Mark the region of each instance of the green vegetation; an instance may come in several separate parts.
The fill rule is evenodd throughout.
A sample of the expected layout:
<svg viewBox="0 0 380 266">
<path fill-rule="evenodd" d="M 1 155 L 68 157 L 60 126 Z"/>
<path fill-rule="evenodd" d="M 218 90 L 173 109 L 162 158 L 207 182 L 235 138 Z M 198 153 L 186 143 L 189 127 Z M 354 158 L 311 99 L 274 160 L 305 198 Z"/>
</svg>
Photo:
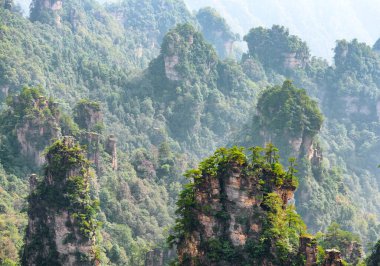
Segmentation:
<svg viewBox="0 0 380 266">
<path fill-rule="evenodd" d="M 60 112 L 53 100 L 43 96 L 41 88 L 34 88 L 24 87 L 19 94 L 12 97 L 7 98 L 5 110 L 0 115 L 1 126 L 0 128 L 1 136 L 0 149 L 3 151 L 0 156 L 3 165 L 7 170 L 16 174 L 22 174 L 23 168 L 30 167 L 35 169 L 34 165 L 36 162 L 35 154 L 43 151 L 46 146 L 50 144 L 52 139 L 57 137 L 60 134 L 57 119 Z M 23 139 L 32 143 L 29 147 L 25 147 L 26 143 L 20 143 L 19 139 Z"/>
<path fill-rule="evenodd" d="M 11 10 L 14 5 L 14 4 L 13 0 L 1 0 L 0 2 L 0 6 L 2 6 L 6 9 Z"/>
<path fill-rule="evenodd" d="M 181 24 L 176 26 L 176 28 L 168 32 L 164 37 L 161 48 L 161 55 L 157 58 L 157 62 L 153 61 L 152 65 L 159 64 L 161 67 L 166 64 L 164 62 L 165 58 L 175 56 L 179 57 L 178 64 L 175 65 L 174 69 L 178 74 L 180 79 L 200 78 L 207 83 L 216 82 L 213 80 L 216 76 L 215 69 L 218 59 L 215 52 L 207 42 L 206 43 L 201 33 L 197 32 L 193 26 L 189 24 Z M 203 73 L 208 73 L 208 77 L 204 77 Z M 155 72 L 152 68 L 151 72 Z"/>
<path fill-rule="evenodd" d="M 110 265 L 143 265 L 146 250 L 164 245 L 168 230 L 174 223 L 176 202 L 184 180 L 182 173 L 218 147 L 229 145 L 261 146 L 270 141 L 280 148 L 281 154 L 273 149 L 269 159 L 274 163 L 279 154 L 282 158 L 297 157 L 299 186 L 296 196 L 297 210 L 313 233 L 325 230 L 334 220 L 342 225 L 342 230 L 358 233 L 365 243 L 374 243 L 380 238 L 378 192 L 377 180 L 379 115 L 377 111 L 379 83 L 379 56 L 376 48 L 356 41 L 339 41 L 335 50 L 335 65 L 330 65 L 322 59 L 311 58 L 306 44 L 283 27 L 274 25 L 271 29 L 255 28 L 245 37 L 250 51 L 241 59 L 220 60 L 217 55 L 226 56 L 223 43 L 237 39 L 222 17 L 207 7 L 192 16 L 181 0 L 125 0 L 103 6 L 91 0 L 64 1 L 61 11 L 48 10 L 41 6 L 41 1 L 33 1 L 31 20 L 22 17 L 14 6 L 9 10 L 11 1 L 2 0 L 0 4 L 0 167 L 0 202 L 0 243 L 6 243 L 6 249 L 0 248 L 0 259 L 17 263 L 23 231 L 26 224 L 25 203 L 27 176 L 41 170 L 34 160 L 39 152 L 52 143 L 55 136 L 74 135 L 92 152 L 97 152 L 99 163 L 97 171 L 98 189 L 91 190 L 91 194 L 100 194 L 100 212 L 97 218 L 103 223 L 101 248 L 105 251 Z M 104 149 L 104 142 L 111 133 L 118 139 L 118 170 L 114 171 L 110 166 L 112 158 Z M 86 104 L 101 112 L 102 123 L 95 123 L 88 128 L 82 120 Z M 216 239 L 209 244 L 217 250 L 213 257 L 224 254 L 230 259 L 237 258 L 225 239 Z M 24 153 L 16 133 L 27 126 L 32 125 L 27 131 L 24 148 L 32 153 Z M 253 156 L 247 164 L 265 164 L 266 156 Z M 89 146 L 84 137 L 88 133 L 95 133 L 98 139 Z M 42 95 L 49 105 L 35 105 Z M 293 162 L 280 162 L 290 166 L 289 173 L 293 175 Z M 80 180 L 73 180 L 72 187 L 82 187 Z M 293 85 L 286 81 L 283 87 L 275 86 L 289 79 L 293 80 Z M 301 138 L 303 142 L 300 152 L 295 152 Z M 227 217 L 223 210 L 218 217 Z M 280 243 L 279 250 L 286 250 Z M 238 217 L 243 222 L 247 217 Z"/>
<path fill-rule="evenodd" d="M 256 107 L 257 113 L 253 118 L 251 123 L 247 125 L 246 129 L 242 131 L 243 136 L 239 136 L 241 142 L 247 146 L 252 143 L 259 145 L 263 144 L 269 140 L 279 147 L 282 152 L 281 156 L 294 156 L 302 158 L 305 152 L 304 143 L 306 139 L 312 140 L 319 132 L 322 126 L 323 120 L 323 116 L 316 101 L 312 100 L 307 94 L 305 90 L 296 88 L 290 81 L 285 81 L 282 86 L 275 86 L 264 91 L 260 94 Z M 299 144 L 293 144 L 299 141 Z"/>
<path fill-rule="evenodd" d="M 141 32 L 149 32 L 146 39 L 141 40 L 141 45 L 143 46 L 150 42 L 153 42 L 153 44 L 159 46 L 166 33 L 175 25 L 188 22 L 195 23 L 195 19 L 191 15 L 183 1 L 174 0 L 170 1 L 160 0 L 124 0 L 119 3 L 111 3 L 106 6 L 107 11 L 113 13 L 122 14 L 122 21 L 125 28 Z"/>
<path fill-rule="evenodd" d="M 263 92 L 258 101 L 257 110 L 259 114 L 260 126 L 264 129 L 268 130 L 272 134 L 281 138 L 288 136 L 291 138 L 297 138 L 306 136 L 312 138 L 320 131 L 323 120 L 323 116 L 320 111 L 317 102 L 309 98 L 305 90 L 298 89 L 289 81 L 285 81 L 281 87 L 277 86 Z"/>
<path fill-rule="evenodd" d="M 89 164 L 81 147 L 75 142 L 73 138 L 66 137 L 62 140 L 58 140 L 46 150 L 46 163 L 44 177 L 42 181 L 31 180 L 32 188 L 28 201 L 29 203 L 28 214 L 30 221 L 27 229 L 26 242 L 23 252 L 23 265 L 27 261 L 31 261 L 40 265 L 60 265 L 62 258 L 59 257 L 55 241 L 56 237 L 53 225 L 49 223 L 49 219 L 56 219 L 57 214 L 67 212 L 71 218 L 66 224 L 70 233 L 66 238 L 64 242 L 79 243 L 87 242 L 93 245 L 92 241 L 95 236 L 99 226 L 99 223 L 96 218 L 99 209 L 97 200 L 92 198 L 90 194 L 90 186 L 91 178 L 89 170 Z M 88 257 L 93 254 L 78 254 L 80 257 L 80 261 L 87 261 L 95 259 Z M 41 245 L 44 245 L 44 249 L 41 249 Z M 49 255 L 46 257 L 46 249 Z"/>
<path fill-rule="evenodd" d="M 376 243 L 376 244 L 373 248 L 370 255 L 366 260 L 366 265 L 371 266 L 379 265 L 380 261 L 380 241 Z"/>
<path fill-rule="evenodd" d="M 248 45 L 249 51 L 249 56 L 259 60 L 265 68 L 272 69 L 282 74 L 286 72 L 287 68 L 286 61 L 287 55 L 299 61 L 296 67 L 304 67 L 310 56 L 309 48 L 306 43 L 302 41 L 298 36 L 290 35 L 288 29 L 282 26 L 275 25 L 270 29 L 266 29 L 262 27 L 253 28 L 244 38 Z"/>
<path fill-rule="evenodd" d="M 84 237 L 90 239 L 95 233 L 98 224 L 95 218 L 98 208 L 98 202 L 91 199 L 89 188 L 90 177 L 88 171 L 89 166 L 81 147 L 77 144 L 70 146 L 63 141 L 59 140 L 54 143 L 47 151 L 47 165 L 45 169 L 45 175 L 53 178 L 53 185 L 49 185 L 47 182 L 43 182 L 34 196 L 46 201 L 49 205 L 59 209 L 68 210 L 78 222 L 79 228 Z"/>
<path fill-rule="evenodd" d="M 236 128 L 244 121 L 244 117 L 249 110 L 257 91 L 254 84 L 244 75 L 240 66 L 231 60 L 222 62 L 218 58 L 212 47 L 195 28 L 188 24 L 181 24 L 176 27 L 165 36 L 161 49 L 161 54 L 151 62 L 147 72 L 127 84 L 124 98 L 127 103 L 124 105 L 126 113 L 133 113 L 136 117 L 128 118 L 129 122 L 139 125 L 139 121 L 147 121 L 150 126 L 160 129 L 149 133 L 147 141 L 158 139 L 164 140 L 169 137 L 191 150 L 197 150 L 196 154 L 204 154 L 217 146 L 218 140 L 214 139 L 210 141 L 214 134 L 224 139 L 230 133 L 232 128 Z M 161 118 L 153 124 L 152 117 L 156 114 L 163 114 Z M 136 103 L 138 99 L 145 99 L 140 103 Z M 135 98 L 135 102 L 129 102 Z M 156 145 L 160 144 L 152 142 Z"/>
<path fill-rule="evenodd" d="M 223 190 L 226 185 L 225 181 L 230 175 L 233 168 L 238 168 L 242 175 L 242 179 L 256 178 L 258 182 L 257 194 L 253 197 L 263 197 L 260 206 L 254 206 L 254 212 L 245 218 L 240 218 L 241 226 L 245 226 L 247 218 L 258 217 L 261 230 L 259 238 L 254 234 L 249 236 L 246 243 L 242 248 L 232 245 L 226 233 L 214 238 L 200 240 L 200 243 L 194 243 L 206 251 L 206 255 L 209 260 L 215 262 L 244 263 L 261 263 L 265 260 L 278 265 L 294 260 L 297 253 L 300 235 L 305 232 L 306 227 L 299 215 L 295 213 L 293 206 L 286 206 L 278 194 L 273 191 L 277 188 L 295 190 L 298 181 L 294 175 L 294 169 L 285 170 L 279 162 L 278 151 L 273 145 L 268 145 L 265 149 L 258 147 L 251 148 L 250 160 L 245 154 L 243 148 L 234 147 L 229 149 L 225 148 L 218 149 L 214 154 L 200 163 L 198 168 L 187 172 L 186 176 L 190 181 L 184 188 L 178 200 L 176 213 L 178 217 L 174 230 L 174 234 L 170 236 L 168 240 L 171 244 L 175 244 L 181 249 L 186 249 L 189 241 L 193 241 L 191 237 L 195 232 L 201 232 L 202 228 L 199 222 L 197 213 L 204 211 L 209 212 L 202 202 L 196 199 L 200 197 L 197 193 L 211 193 L 206 190 L 211 189 L 209 182 L 213 179 L 219 180 L 220 188 L 220 203 L 223 209 L 214 215 L 219 223 L 229 223 L 231 213 L 227 213 L 227 196 Z M 183 254 L 189 258 L 192 254 Z M 184 257 L 182 263 L 188 263 Z M 247 253 L 250 259 L 245 258 Z M 192 260 L 197 260 L 196 256 Z"/>
<path fill-rule="evenodd" d="M 340 225 L 336 223 L 332 223 L 327 229 L 326 233 L 317 233 L 316 237 L 318 241 L 318 243 L 324 250 L 329 249 L 336 249 L 342 252 L 342 256 L 344 260 L 353 265 L 357 265 L 363 258 L 363 250 L 361 244 L 361 240 L 359 236 L 348 231 L 342 230 Z"/>
<path fill-rule="evenodd" d="M 350 244 L 352 241 L 360 242 L 360 240 L 359 236 L 352 233 L 348 231 L 345 231 L 341 229 L 339 224 L 336 223 L 332 223 L 327 229 L 326 233 L 319 236 L 319 244 L 325 249 L 330 249 L 334 248 L 342 251 L 346 249 Z"/>
<path fill-rule="evenodd" d="M 37 0 L 32 0 L 30 8 L 30 17 L 31 21 L 38 21 L 43 23 L 54 24 L 56 20 L 55 19 L 55 12 L 49 8 L 45 8 L 45 2 Z M 52 5 L 59 1 L 55 0 L 47 2 L 51 5 Z"/>
<path fill-rule="evenodd" d="M 312 57 L 304 68 L 298 68 L 293 71 L 285 72 L 278 70 L 276 74 L 266 66 L 263 73 L 260 65 L 264 61 L 257 56 L 243 57 L 242 68 L 252 80 L 267 80 L 271 82 L 279 82 L 291 78 L 298 87 L 303 86 L 306 92 L 318 100 L 318 104 L 301 92 L 290 93 L 291 90 L 267 89 L 258 100 L 253 121 L 248 122 L 234 140 L 248 147 L 253 144 L 258 145 L 271 141 L 280 148 L 282 157 L 298 156 L 300 187 L 296 194 L 297 209 L 313 233 L 326 229 L 328 224 L 337 221 L 346 230 L 353 231 L 360 234 L 366 242 L 374 242 L 377 238 L 376 230 L 378 222 L 372 213 L 377 213 L 374 200 L 377 189 L 367 183 L 375 179 L 377 162 L 375 154 L 378 144 L 375 138 L 378 126 L 377 103 L 377 87 L 375 74 L 379 56 L 367 46 L 354 40 L 338 42 L 336 50 L 336 67 L 331 67 L 325 62 Z M 367 209 L 370 219 L 364 219 L 362 215 L 356 215 L 361 208 Z M 269 45 L 261 46 L 268 55 L 273 53 Z M 360 191 L 371 194 L 365 201 L 359 195 Z M 286 49 L 279 45 L 277 51 L 283 53 Z M 358 184 L 365 180 L 365 188 Z M 256 44 L 267 39 L 256 39 Z M 323 113 L 323 127 L 321 127 L 322 119 L 321 113 Z M 265 105 L 261 102 L 265 99 Z"/>
<path fill-rule="evenodd" d="M 0 266 L 1 262 L 6 265 L 16 265 L 19 260 L 19 251 L 22 245 L 23 235 L 24 234 L 23 229 L 26 224 L 25 213 L 23 209 L 25 205 L 24 202 L 27 192 L 27 187 L 25 183 L 16 176 L 14 175 L 7 174 L 5 170 L 0 165 Z"/>
<path fill-rule="evenodd" d="M 233 42 L 238 40 L 238 36 L 232 32 L 229 26 L 226 21 L 215 9 L 208 7 L 199 10 L 196 16 L 197 20 L 201 26 L 202 33 L 207 41 L 214 45 L 215 48 L 221 58 L 225 58 L 230 56 L 233 51 Z"/>
<path fill-rule="evenodd" d="M 75 123 L 79 126 L 79 128 L 84 130 L 88 132 L 93 132 L 101 134 L 104 128 L 103 120 L 100 103 L 87 100 L 88 99 L 82 99 L 75 105 L 73 115 Z"/>
</svg>

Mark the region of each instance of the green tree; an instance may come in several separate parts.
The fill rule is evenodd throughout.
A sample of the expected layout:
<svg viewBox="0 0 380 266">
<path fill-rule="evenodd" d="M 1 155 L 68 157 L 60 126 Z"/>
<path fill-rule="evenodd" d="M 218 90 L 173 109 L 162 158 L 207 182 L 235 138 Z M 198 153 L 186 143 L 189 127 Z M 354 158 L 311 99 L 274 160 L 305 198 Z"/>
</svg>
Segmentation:
<svg viewBox="0 0 380 266">
<path fill-rule="evenodd" d="M 271 29 L 267 29 L 262 27 L 252 28 L 244 38 L 248 45 L 249 51 L 249 56 L 259 60 L 265 68 L 274 69 L 281 73 L 286 73 L 285 62 L 286 56 L 294 54 L 294 58 L 300 62 L 300 67 L 304 67 L 310 56 L 310 52 L 306 43 L 302 41 L 299 37 L 289 34 L 289 30 L 282 26 L 277 25 L 273 25 Z"/>
<path fill-rule="evenodd" d="M 371 253 L 367 259 L 366 260 L 366 264 L 369 266 L 378 266 L 380 263 L 380 241 L 378 241 L 373 248 L 372 247 Z"/>
</svg>

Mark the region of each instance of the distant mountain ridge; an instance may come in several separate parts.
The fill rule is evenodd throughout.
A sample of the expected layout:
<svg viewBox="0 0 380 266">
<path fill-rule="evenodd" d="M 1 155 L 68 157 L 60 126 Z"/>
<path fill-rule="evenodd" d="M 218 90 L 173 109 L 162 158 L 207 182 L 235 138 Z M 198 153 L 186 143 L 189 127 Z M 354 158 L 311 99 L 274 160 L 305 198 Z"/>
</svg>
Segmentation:
<svg viewBox="0 0 380 266">
<path fill-rule="evenodd" d="M 192 11 L 208 6 L 215 8 L 227 21 L 231 26 L 233 30 L 242 35 L 248 32 L 250 28 L 258 26 L 264 26 L 269 27 L 274 24 L 283 25 L 287 27 L 295 34 L 299 36 L 309 44 L 313 55 L 332 61 L 333 54 L 332 50 L 335 46 L 336 39 L 345 39 L 349 40 L 356 38 L 360 41 L 365 42 L 371 45 L 380 37 L 380 29 L 376 26 L 380 24 L 380 3 L 373 0 L 365 0 L 361 1 L 347 0 L 330 1 L 326 0 L 299 1 L 291 0 L 286 1 L 272 0 L 265 1 L 253 0 L 185 0 L 188 7 Z M 28 10 L 30 4 L 30 0 L 15 0 L 24 10 Z M 96 0 L 101 3 L 116 2 L 118 0 Z"/>
<path fill-rule="evenodd" d="M 347 0 L 329 1 L 325 0 L 301 1 L 290 0 L 286 1 L 272 0 L 265 1 L 255 0 L 185 0 L 190 10 L 197 10 L 208 5 L 218 10 L 231 26 L 232 29 L 242 35 L 248 32 L 250 28 L 260 26 L 270 27 L 274 24 L 283 25 L 289 28 L 292 33 L 299 36 L 309 44 L 311 49 L 311 54 L 332 61 L 333 50 L 336 39 L 345 39 L 350 40 L 356 37 L 360 42 L 365 42 L 371 45 L 380 37 L 380 30 L 377 26 L 380 22 L 380 3 L 373 0 L 365 0 L 361 1 Z"/>
</svg>

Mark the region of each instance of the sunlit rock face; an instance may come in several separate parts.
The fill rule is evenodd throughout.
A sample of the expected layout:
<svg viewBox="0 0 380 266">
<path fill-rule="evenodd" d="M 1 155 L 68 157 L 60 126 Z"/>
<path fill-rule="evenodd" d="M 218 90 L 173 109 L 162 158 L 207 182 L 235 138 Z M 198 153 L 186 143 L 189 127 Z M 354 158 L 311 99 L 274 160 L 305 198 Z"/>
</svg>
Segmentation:
<svg viewBox="0 0 380 266">
<path fill-rule="evenodd" d="M 339 251 L 335 249 L 328 249 L 330 250 L 326 250 L 326 256 L 324 261 L 322 264 L 322 266 L 343 266 L 343 259 L 342 259 L 340 251 Z"/>
<path fill-rule="evenodd" d="M 317 264 L 317 256 L 318 254 L 317 243 L 315 239 L 311 237 L 307 236 L 302 236 L 304 237 L 300 237 L 300 242 L 299 253 L 303 255 L 304 255 L 305 261 L 305 266 L 316 266 Z"/>
<path fill-rule="evenodd" d="M 268 252 L 259 258 L 253 257 L 250 248 L 259 245 L 260 239 L 265 236 L 272 225 L 270 221 L 273 210 L 277 208 L 278 221 L 285 219 L 285 213 L 294 198 L 294 193 L 296 186 L 292 179 L 285 179 L 280 182 L 273 182 L 277 178 L 276 173 L 264 167 L 263 169 L 252 168 L 244 163 L 231 161 L 225 165 L 219 165 L 217 174 L 204 174 L 195 180 L 193 204 L 188 208 L 189 214 L 188 219 L 192 219 L 193 228 L 179 240 L 177 251 L 180 265 L 245 265 L 263 259 L 262 265 L 270 265 L 280 257 L 275 243 L 276 239 L 267 241 Z M 305 247 L 298 252 L 309 259 L 310 265 L 314 265 L 316 254 L 316 241 L 311 250 Z M 289 254 L 288 262 L 297 260 L 297 253 Z M 233 255 L 229 256 L 226 250 L 230 250 Z"/>
<path fill-rule="evenodd" d="M 112 163 L 112 168 L 113 170 L 117 170 L 118 168 L 117 148 L 117 139 L 114 135 L 110 135 L 107 140 L 106 143 L 105 149 L 109 155 L 110 154 L 112 156 L 111 165 Z"/>
<path fill-rule="evenodd" d="M 44 97 L 40 96 L 39 98 L 34 100 L 33 104 L 35 109 L 35 116 L 26 116 L 20 124 L 16 126 L 16 133 L 21 155 L 25 157 L 26 160 L 39 167 L 42 166 L 45 161 L 44 154 L 43 156 L 44 150 L 53 140 L 61 137 L 61 133 L 59 125 L 59 112 L 44 112 L 47 110 L 56 110 L 56 103 L 50 102 Z M 18 96 L 13 99 L 16 103 L 18 100 Z"/>
<path fill-rule="evenodd" d="M 44 178 L 38 182 L 35 174 L 30 177 L 30 190 L 28 216 L 28 225 L 26 231 L 25 244 L 23 252 L 22 265 L 32 266 L 37 265 L 96 265 L 95 245 L 96 241 L 95 237 L 96 221 L 90 217 L 94 214 L 90 214 L 89 209 L 95 210 L 89 195 L 90 177 L 87 162 L 84 155 L 72 137 L 64 137 L 62 141 L 56 142 L 48 152 L 46 157 L 47 165 Z"/>
</svg>

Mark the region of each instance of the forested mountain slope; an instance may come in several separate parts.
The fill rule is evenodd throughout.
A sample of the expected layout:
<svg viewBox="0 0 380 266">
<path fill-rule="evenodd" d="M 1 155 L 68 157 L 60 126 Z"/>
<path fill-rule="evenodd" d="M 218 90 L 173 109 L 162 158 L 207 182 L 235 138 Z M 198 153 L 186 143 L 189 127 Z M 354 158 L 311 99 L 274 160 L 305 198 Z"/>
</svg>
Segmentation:
<svg viewBox="0 0 380 266">
<path fill-rule="evenodd" d="M 175 203 L 185 181 L 183 173 L 219 147 L 239 144 L 249 147 L 272 142 L 280 148 L 281 158 L 296 157 L 299 183 L 295 196 L 297 209 L 312 233 L 326 230 L 332 222 L 338 222 L 342 228 L 360 235 L 349 239 L 361 240 L 370 245 L 378 239 L 380 206 L 378 198 L 379 118 L 378 103 L 380 60 L 378 53 L 365 43 L 339 41 L 335 49 L 334 67 L 323 60 L 312 57 L 308 44 L 281 26 L 251 29 L 244 38 L 250 49 L 240 58 L 233 45 L 237 37 L 223 18 L 214 9 L 206 8 L 193 15 L 187 10 L 183 1 L 124 0 L 119 3 L 102 5 L 93 0 L 73 1 L 52 1 L 34 0 L 30 19 L 22 17 L 15 9 L 0 0 L 0 97 L 1 101 L 0 128 L 0 217 L 0 262 L 13 263 L 20 260 L 18 251 L 22 250 L 27 209 L 28 179 L 33 172 L 42 179 L 43 151 L 57 139 L 70 134 L 83 146 L 95 181 L 91 186 L 91 197 L 99 199 L 100 209 L 96 219 L 101 222 L 98 260 L 111 265 L 143 265 L 147 251 L 155 247 L 166 248 L 166 240 L 175 222 Z M 336 247 L 322 235 L 327 248 Z"/>
<path fill-rule="evenodd" d="M 306 222 L 313 230 L 317 230 L 335 220 L 354 230 L 362 231 L 370 241 L 374 241 L 377 227 L 373 214 L 378 213 L 377 197 L 379 188 L 377 178 L 378 173 L 376 160 L 377 154 L 379 117 L 376 106 L 378 90 L 377 75 L 379 60 L 379 55 L 367 45 L 354 40 L 352 42 L 342 41 L 337 42 L 334 59 L 336 67 L 327 66 L 325 62 L 308 56 L 308 48 L 300 39 L 289 34 L 284 28 L 274 26 L 270 29 L 253 28 L 245 38 L 248 43 L 249 53 L 243 59 L 243 64 L 251 72 L 252 67 L 262 66 L 269 79 L 279 79 L 278 73 L 293 79 L 296 84 L 318 99 L 321 110 L 324 115 L 324 122 L 320 131 L 313 139 L 315 153 L 320 153 L 321 159 L 318 172 L 311 164 L 299 157 L 300 170 L 304 171 L 300 180 L 297 205 Z M 296 118 L 304 108 L 299 109 L 298 97 L 279 98 L 275 95 L 265 98 L 265 102 L 258 102 L 256 117 L 240 137 L 250 136 L 248 143 L 258 141 L 257 134 L 261 134 L 282 148 L 287 140 L 283 138 L 295 129 L 298 134 L 306 129 L 310 130 L 313 120 L 308 121 L 307 116 Z M 274 111 L 284 99 L 288 99 L 276 114 L 281 117 L 277 122 L 271 119 Z M 298 142 L 289 138 L 289 144 L 294 143 L 296 148 L 306 140 L 302 137 Z M 279 53 L 275 59 L 267 55 Z M 330 208 L 328 212 L 323 211 L 325 207 Z M 301 99 L 301 106 L 306 103 Z M 355 215 L 358 211 L 362 216 Z M 365 194 L 369 197 L 359 196 Z M 298 124 L 301 120 L 303 124 Z"/>
<path fill-rule="evenodd" d="M 119 263 L 141 264 L 149 248 L 165 241 L 165 232 L 174 220 L 174 203 L 183 182 L 182 174 L 192 162 L 224 142 L 233 127 L 238 131 L 238 124 L 243 122 L 244 114 L 251 106 L 249 102 L 256 95 L 255 85 L 246 77 L 237 62 L 221 62 L 213 49 L 190 24 L 179 26 L 163 39 L 164 47 L 159 55 L 144 72 L 139 73 L 139 69 L 146 68 L 149 60 L 159 53 L 159 46 L 166 31 L 177 23 L 186 21 L 195 24 L 195 19 L 188 14 L 180 0 L 175 3 L 161 2 L 165 8 L 162 12 L 153 8 L 149 12 L 158 20 L 177 13 L 162 26 L 136 13 L 139 9 L 140 1 L 126 1 L 120 7 L 115 5 L 104 8 L 93 1 L 64 1 L 62 7 L 52 2 L 52 6 L 34 5 L 32 22 L 5 8 L 1 8 L 1 85 L 3 109 L 2 120 L 2 163 L 6 169 L 2 185 L 6 202 L 4 217 L 4 240 L 7 245 L 2 256 L 17 262 L 25 221 L 25 214 L 14 216 L 22 210 L 25 202 L 19 198 L 26 197 L 27 189 L 25 185 L 30 174 L 39 170 L 43 149 L 56 138 L 65 135 L 73 135 L 89 148 L 88 153 L 98 177 L 100 206 L 103 211 L 99 218 L 103 223 L 103 247 L 110 263 Z M 107 152 L 108 134 L 114 135 L 120 152 L 117 161 L 117 172 L 114 165 L 116 157 L 111 158 Z M 169 60 L 174 58 L 183 68 L 178 72 Z M 48 99 L 50 108 L 41 107 L 41 99 Z M 232 87 L 226 85 L 221 77 L 231 79 Z M 42 87 L 21 90 L 25 85 Z M 207 118 L 202 115 L 202 110 L 208 110 Z M 167 3 L 177 12 L 169 12 Z M 248 99 L 242 102 L 238 92 Z M 132 10 L 133 18 L 124 12 Z M 209 76 L 202 75 L 207 69 Z M 94 124 L 83 123 L 83 119 Z M 148 0 L 143 6 L 149 7 Z M 89 105 L 83 110 L 83 104 Z"/>
</svg>

